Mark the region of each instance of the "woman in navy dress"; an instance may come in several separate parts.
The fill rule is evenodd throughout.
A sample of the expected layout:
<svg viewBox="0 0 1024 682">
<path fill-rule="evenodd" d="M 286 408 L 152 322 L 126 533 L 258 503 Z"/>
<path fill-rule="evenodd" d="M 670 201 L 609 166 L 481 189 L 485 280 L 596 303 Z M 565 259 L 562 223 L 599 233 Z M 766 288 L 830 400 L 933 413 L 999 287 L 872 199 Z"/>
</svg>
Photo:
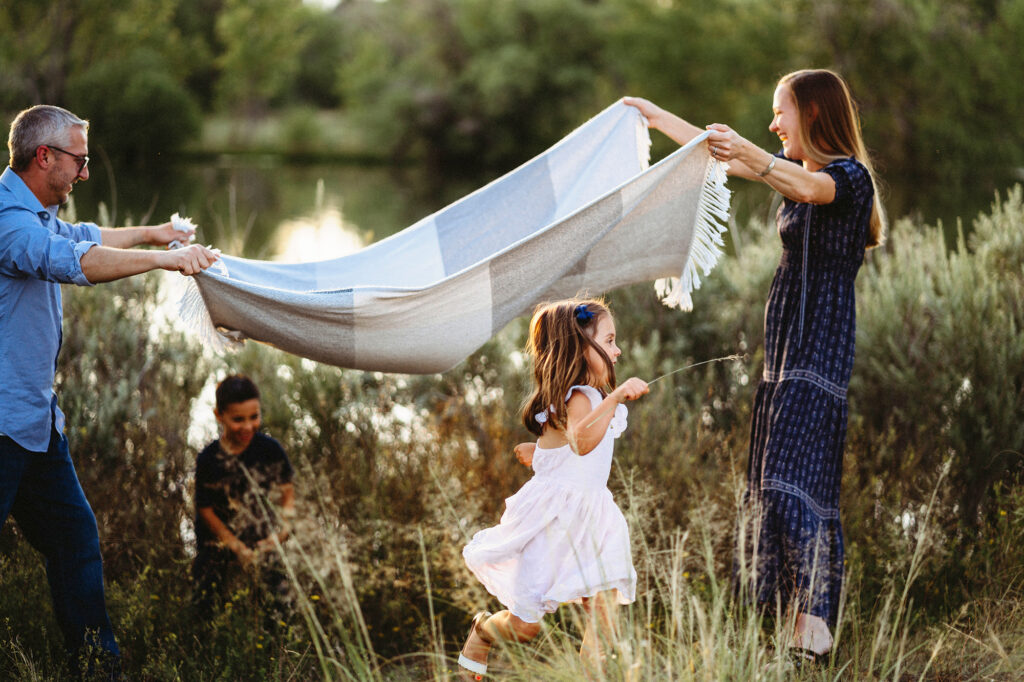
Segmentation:
<svg viewBox="0 0 1024 682">
<path fill-rule="evenodd" d="M 767 608 L 795 609 L 794 653 L 807 658 L 820 658 L 831 650 L 843 577 L 844 549 L 838 504 L 847 419 L 846 393 L 854 358 L 855 330 L 854 281 L 866 250 L 883 242 L 884 215 L 876 195 L 872 168 L 862 138 L 858 114 L 845 81 L 828 70 L 802 70 L 782 77 L 775 90 L 770 128 L 782 141 L 782 151 L 772 156 L 723 124 L 710 124 L 707 142 L 712 157 L 729 164 L 728 174 L 766 183 L 784 196 L 776 220 L 784 251 L 769 292 L 765 316 L 765 366 L 754 404 L 746 501 L 751 522 L 736 559 L 751 576 L 750 593 Z M 652 126 L 683 145 L 704 131 L 645 100 L 626 97 L 625 103 L 638 107 Z"/>
</svg>

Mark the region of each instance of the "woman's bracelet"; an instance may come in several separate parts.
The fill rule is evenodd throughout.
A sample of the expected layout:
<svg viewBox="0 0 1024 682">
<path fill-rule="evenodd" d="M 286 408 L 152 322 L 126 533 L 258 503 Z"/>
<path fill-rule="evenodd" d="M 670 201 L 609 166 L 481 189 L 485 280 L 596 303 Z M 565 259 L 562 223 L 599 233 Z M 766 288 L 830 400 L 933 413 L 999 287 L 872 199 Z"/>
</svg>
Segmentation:
<svg viewBox="0 0 1024 682">
<path fill-rule="evenodd" d="M 776 164 L 777 158 L 773 155 L 771 160 L 767 167 L 761 172 L 757 173 L 757 177 L 764 177 L 770 173 L 774 168 Z"/>
</svg>

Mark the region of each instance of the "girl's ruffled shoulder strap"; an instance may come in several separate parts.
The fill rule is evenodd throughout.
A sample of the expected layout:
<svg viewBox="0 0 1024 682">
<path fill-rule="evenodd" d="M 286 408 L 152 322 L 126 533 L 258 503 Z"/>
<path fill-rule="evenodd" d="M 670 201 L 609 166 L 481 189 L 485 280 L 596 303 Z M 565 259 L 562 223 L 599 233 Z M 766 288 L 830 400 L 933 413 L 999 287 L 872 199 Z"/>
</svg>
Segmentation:
<svg viewBox="0 0 1024 682">
<path fill-rule="evenodd" d="M 609 429 L 614 437 L 617 438 L 624 432 L 627 426 L 627 418 L 628 410 L 624 404 L 617 404 L 613 417 L 609 425 Z M 586 385 L 579 385 L 571 387 L 566 397 L 566 402 L 575 390 L 579 390 L 585 394 L 590 400 L 592 409 L 596 408 L 603 400 L 605 396 L 599 390 L 592 386 Z"/>
<path fill-rule="evenodd" d="M 566 394 L 565 401 L 567 404 L 574 391 L 578 390 L 588 397 L 592 408 L 595 408 L 605 398 L 598 389 L 592 386 L 586 385 L 573 385 Z"/>
<path fill-rule="evenodd" d="M 620 404 L 616 406 L 615 412 L 609 427 L 614 437 L 617 438 L 627 428 L 627 409 L 625 405 Z M 586 385 L 573 385 L 567 393 L 565 400 L 568 401 L 574 391 L 578 390 L 588 397 L 590 401 L 592 409 L 597 407 L 602 401 L 604 397 L 598 389 L 592 386 Z M 545 411 L 534 416 L 539 424 L 543 424 L 547 422 L 549 414 Z"/>
<path fill-rule="evenodd" d="M 565 398 L 566 404 L 574 391 L 578 390 L 588 397 L 591 403 L 592 408 L 596 407 L 603 400 L 603 396 L 599 390 L 589 385 L 574 385 L 568 391 Z M 552 405 L 547 411 L 535 414 L 535 418 L 538 423 L 543 424 L 547 422 L 549 418 L 548 412 L 554 409 Z"/>
</svg>

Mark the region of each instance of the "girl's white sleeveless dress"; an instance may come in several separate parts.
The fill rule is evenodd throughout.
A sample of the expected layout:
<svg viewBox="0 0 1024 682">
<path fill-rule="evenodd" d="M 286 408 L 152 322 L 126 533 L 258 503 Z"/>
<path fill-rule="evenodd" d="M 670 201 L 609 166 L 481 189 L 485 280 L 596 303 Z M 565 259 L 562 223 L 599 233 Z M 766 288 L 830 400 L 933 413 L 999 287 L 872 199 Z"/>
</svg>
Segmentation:
<svg viewBox="0 0 1024 682">
<path fill-rule="evenodd" d="M 561 603 L 576 601 L 606 590 L 617 589 L 619 604 L 630 604 L 635 598 L 636 574 L 631 557 L 628 525 L 607 487 L 612 459 L 614 441 L 627 427 L 627 409 L 620 403 L 602 441 L 583 457 L 574 453 L 568 445 L 553 449 L 536 448 L 532 465 L 534 476 L 514 495 L 506 500 L 506 510 L 497 526 L 477 532 L 462 552 L 467 565 L 490 593 L 515 615 L 526 622 L 538 622 L 544 614 L 554 612 Z M 594 407 L 603 400 L 599 390 L 589 386 L 573 386 L 565 400 L 576 390 L 586 395 Z"/>
</svg>

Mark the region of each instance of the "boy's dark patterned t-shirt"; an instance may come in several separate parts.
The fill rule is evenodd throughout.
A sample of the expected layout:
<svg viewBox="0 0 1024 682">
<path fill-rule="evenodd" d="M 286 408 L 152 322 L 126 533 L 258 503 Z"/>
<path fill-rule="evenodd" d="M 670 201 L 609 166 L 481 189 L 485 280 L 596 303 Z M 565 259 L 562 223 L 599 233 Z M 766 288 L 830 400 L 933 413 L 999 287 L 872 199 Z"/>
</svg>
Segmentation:
<svg viewBox="0 0 1024 682">
<path fill-rule="evenodd" d="M 261 503 L 275 486 L 290 483 L 293 477 L 293 469 L 281 445 L 275 439 L 257 432 L 246 450 L 237 455 L 229 455 L 221 448 L 219 440 L 212 441 L 197 457 L 195 483 L 196 529 L 197 543 L 200 548 L 217 544 L 217 538 L 197 513 L 200 508 L 211 507 L 216 515 L 242 542 L 251 547 L 274 531 Z"/>
</svg>

